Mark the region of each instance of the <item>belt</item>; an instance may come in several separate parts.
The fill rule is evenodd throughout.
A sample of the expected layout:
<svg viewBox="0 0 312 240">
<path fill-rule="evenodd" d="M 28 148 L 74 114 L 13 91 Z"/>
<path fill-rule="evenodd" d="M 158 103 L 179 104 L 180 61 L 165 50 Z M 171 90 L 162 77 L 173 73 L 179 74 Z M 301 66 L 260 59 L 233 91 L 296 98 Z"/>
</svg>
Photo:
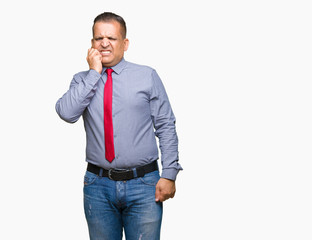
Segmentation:
<svg viewBox="0 0 312 240">
<path fill-rule="evenodd" d="M 139 177 L 143 177 L 145 174 L 158 170 L 157 160 L 146 165 L 135 168 L 129 169 L 111 169 L 107 170 L 103 168 L 97 166 L 91 163 L 88 163 L 87 170 L 88 171 L 102 177 L 107 177 L 112 180 L 117 181 L 121 181 L 130 180 Z"/>
</svg>

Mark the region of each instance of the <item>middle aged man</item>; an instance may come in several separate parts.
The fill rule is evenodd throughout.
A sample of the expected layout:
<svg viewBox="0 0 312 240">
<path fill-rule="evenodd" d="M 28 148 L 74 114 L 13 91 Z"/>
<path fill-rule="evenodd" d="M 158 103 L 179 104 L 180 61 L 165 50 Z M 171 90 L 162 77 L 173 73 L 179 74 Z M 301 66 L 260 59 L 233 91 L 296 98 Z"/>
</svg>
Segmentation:
<svg viewBox="0 0 312 240">
<path fill-rule="evenodd" d="M 129 41 L 126 37 L 126 25 L 123 18 L 113 13 L 105 12 L 94 18 L 92 46 L 88 51 L 87 60 L 90 70 L 81 72 L 75 75 L 67 92 L 58 101 L 56 105 L 56 111 L 63 120 L 73 123 L 83 116 L 87 139 L 86 158 L 88 165 L 84 182 L 84 202 L 85 214 L 89 229 L 90 239 L 106 239 L 113 240 L 121 239 L 123 228 L 127 239 L 160 239 L 160 233 L 162 214 L 162 202 L 175 196 L 175 179 L 181 167 L 178 162 L 178 141 L 175 128 L 175 118 L 163 85 L 155 70 L 149 67 L 135 64 L 125 61 L 124 52 L 128 49 Z M 157 164 L 158 152 L 155 135 L 159 138 L 159 146 L 161 151 L 162 173 L 160 178 Z"/>
</svg>

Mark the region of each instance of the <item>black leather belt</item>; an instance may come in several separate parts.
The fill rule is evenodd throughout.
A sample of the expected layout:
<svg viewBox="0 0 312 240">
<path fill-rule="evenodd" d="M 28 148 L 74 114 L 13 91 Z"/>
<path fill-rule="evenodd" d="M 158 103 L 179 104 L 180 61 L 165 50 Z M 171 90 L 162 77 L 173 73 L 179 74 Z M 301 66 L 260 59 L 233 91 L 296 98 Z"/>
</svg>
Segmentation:
<svg viewBox="0 0 312 240">
<path fill-rule="evenodd" d="M 107 177 L 112 180 L 117 181 L 123 181 L 128 180 L 139 177 L 143 177 L 146 173 L 154 172 L 152 171 L 158 170 L 158 166 L 157 161 L 153 161 L 153 162 L 146 165 L 131 169 L 111 169 L 107 170 L 90 163 L 88 163 L 87 170 L 88 171 L 93 173 L 99 176 L 106 177 Z"/>
</svg>

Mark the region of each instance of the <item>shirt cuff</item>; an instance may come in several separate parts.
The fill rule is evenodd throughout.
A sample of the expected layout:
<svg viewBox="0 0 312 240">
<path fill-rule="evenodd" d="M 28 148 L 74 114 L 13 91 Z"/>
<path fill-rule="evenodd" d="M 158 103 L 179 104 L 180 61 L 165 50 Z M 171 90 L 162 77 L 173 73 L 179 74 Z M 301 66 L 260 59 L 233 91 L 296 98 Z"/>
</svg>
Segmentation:
<svg viewBox="0 0 312 240">
<path fill-rule="evenodd" d="M 101 76 L 102 75 L 95 70 L 94 69 L 90 69 L 88 75 L 87 73 L 87 78 L 90 79 L 91 79 L 96 82 Z"/>
<path fill-rule="evenodd" d="M 178 173 L 178 172 L 183 169 L 168 168 L 170 169 L 163 169 L 162 171 L 161 178 L 164 178 L 175 181 Z"/>
</svg>

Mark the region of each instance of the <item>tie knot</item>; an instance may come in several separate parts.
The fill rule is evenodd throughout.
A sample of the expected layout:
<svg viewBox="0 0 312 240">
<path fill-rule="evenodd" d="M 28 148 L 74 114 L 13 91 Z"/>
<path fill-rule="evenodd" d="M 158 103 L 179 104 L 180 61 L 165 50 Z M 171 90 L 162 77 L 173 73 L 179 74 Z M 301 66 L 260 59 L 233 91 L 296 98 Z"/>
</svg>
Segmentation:
<svg viewBox="0 0 312 240">
<path fill-rule="evenodd" d="M 111 76 L 111 74 L 113 71 L 113 69 L 109 68 L 107 68 L 106 71 L 109 76 Z"/>
</svg>

